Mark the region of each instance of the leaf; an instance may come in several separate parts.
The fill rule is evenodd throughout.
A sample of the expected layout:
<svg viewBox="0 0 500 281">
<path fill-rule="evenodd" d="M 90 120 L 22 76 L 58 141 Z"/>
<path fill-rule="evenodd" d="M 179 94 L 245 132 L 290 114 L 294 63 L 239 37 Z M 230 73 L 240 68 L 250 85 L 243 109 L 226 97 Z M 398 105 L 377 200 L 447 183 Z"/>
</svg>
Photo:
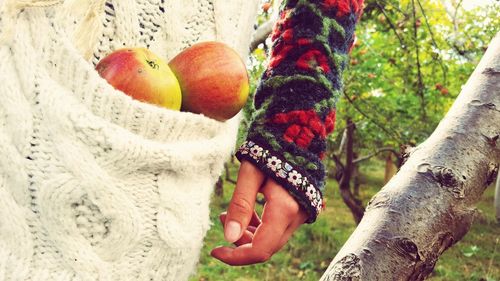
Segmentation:
<svg viewBox="0 0 500 281">
<path fill-rule="evenodd" d="M 471 257 L 478 253 L 480 250 L 480 248 L 478 246 L 474 245 L 462 250 L 462 254 L 466 257 Z"/>
<path fill-rule="evenodd" d="M 307 262 L 303 262 L 299 265 L 299 269 L 303 270 L 310 269 L 314 269 L 315 267 L 314 263 L 310 261 L 305 261 Z"/>
</svg>

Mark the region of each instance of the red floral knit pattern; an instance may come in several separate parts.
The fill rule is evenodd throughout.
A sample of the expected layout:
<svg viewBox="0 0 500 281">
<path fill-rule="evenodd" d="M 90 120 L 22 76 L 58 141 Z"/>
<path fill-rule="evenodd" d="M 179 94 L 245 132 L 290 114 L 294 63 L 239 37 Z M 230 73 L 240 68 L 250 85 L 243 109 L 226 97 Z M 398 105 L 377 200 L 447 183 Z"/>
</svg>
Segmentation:
<svg viewBox="0 0 500 281">
<path fill-rule="evenodd" d="M 321 5 L 323 10 L 328 11 L 336 11 L 336 17 L 339 18 L 343 17 L 348 14 L 353 13 L 354 13 L 359 17 L 361 14 L 362 9 L 363 1 L 355 0 L 324 0 L 322 5 Z"/>
<path fill-rule="evenodd" d="M 314 137 L 318 137 L 322 139 L 325 139 L 327 135 L 333 132 L 334 128 L 336 112 L 333 110 L 329 113 L 324 122 L 322 122 L 316 111 L 312 110 L 302 111 L 304 110 L 297 110 L 284 113 L 279 113 L 274 115 L 270 120 L 271 123 L 278 124 L 284 124 L 288 125 L 282 138 L 288 142 L 293 142 L 302 148 L 307 149 Z M 320 152 L 318 156 L 324 156 L 323 152 Z"/>
</svg>

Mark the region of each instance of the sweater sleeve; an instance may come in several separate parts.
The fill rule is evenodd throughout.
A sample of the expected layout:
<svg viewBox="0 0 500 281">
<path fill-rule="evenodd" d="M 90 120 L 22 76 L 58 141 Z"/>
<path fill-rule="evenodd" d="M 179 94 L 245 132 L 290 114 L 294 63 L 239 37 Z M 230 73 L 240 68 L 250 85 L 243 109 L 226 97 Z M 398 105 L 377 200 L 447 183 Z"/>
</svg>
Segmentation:
<svg viewBox="0 0 500 281">
<path fill-rule="evenodd" d="M 246 140 L 235 154 L 240 161 L 246 160 L 254 164 L 267 175 L 286 188 L 308 214 L 308 223 L 312 223 L 324 207 L 322 193 L 325 183 L 325 169 L 322 161 L 325 156 L 327 135 L 333 132 L 335 119 L 335 106 L 342 89 L 341 75 L 348 61 L 348 54 L 354 43 L 354 28 L 362 12 L 363 0 L 284 0 L 280 10 L 280 16 L 271 35 L 272 45 L 269 64 L 261 80 L 254 99 L 255 112 Z"/>
</svg>

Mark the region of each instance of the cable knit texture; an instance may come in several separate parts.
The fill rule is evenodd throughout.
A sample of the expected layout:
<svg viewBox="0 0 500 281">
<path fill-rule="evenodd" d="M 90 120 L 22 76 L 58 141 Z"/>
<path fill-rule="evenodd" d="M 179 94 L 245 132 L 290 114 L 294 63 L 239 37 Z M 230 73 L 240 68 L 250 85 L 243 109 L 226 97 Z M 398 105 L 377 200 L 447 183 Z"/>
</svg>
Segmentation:
<svg viewBox="0 0 500 281">
<path fill-rule="evenodd" d="M 258 1 L 240 0 L 172 0 L 66 1 L 62 4 L 44 6 L 42 1 L 2 0 L 0 4 L 15 4 L 18 9 L 9 20 L 2 19 L 1 31 L 7 30 L 6 23 L 12 23 L 10 39 L 0 45 L 0 178 L 0 280 L 186 280 L 193 271 L 198 260 L 203 238 L 209 226 L 209 196 L 226 160 L 234 148 L 239 117 L 222 123 L 200 115 L 172 111 L 137 101 L 114 89 L 95 72 L 93 64 L 112 50 L 124 46 L 145 46 L 168 59 L 184 48 L 198 41 L 217 40 L 225 42 L 246 56 Z M 82 24 L 94 27 L 97 34 L 90 33 L 80 34 Z M 91 56 L 87 61 L 83 57 L 91 47 Z"/>
<path fill-rule="evenodd" d="M 324 187 L 325 170 L 321 161 L 325 156 L 327 135 L 333 132 L 335 119 L 335 104 L 341 92 L 342 84 L 341 77 L 348 60 L 347 54 L 354 43 L 355 38 L 354 31 L 355 25 L 362 13 L 363 0 L 285 0 L 280 11 L 280 16 L 271 35 L 273 41 L 269 64 L 263 76 L 255 96 L 255 106 L 256 112 L 247 139 L 235 155 L 241 160 L 247 160 L 256 165 L 288 190 L 309 215 L 308 223 L 314 222 L 317 216 L 324 207 L 321 191 Z"/>
</svg>

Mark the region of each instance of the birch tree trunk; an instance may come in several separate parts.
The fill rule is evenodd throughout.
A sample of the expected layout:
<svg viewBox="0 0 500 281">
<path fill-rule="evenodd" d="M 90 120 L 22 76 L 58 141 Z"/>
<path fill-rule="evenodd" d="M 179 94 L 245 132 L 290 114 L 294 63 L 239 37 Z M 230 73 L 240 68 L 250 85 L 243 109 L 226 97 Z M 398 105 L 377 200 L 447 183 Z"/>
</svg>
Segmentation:
<svg viewBox="0 0 500 281">
<path fill-rule="evenodd" d="M 495 214 L 497 222 L 500 224 L 500 176 L 497 176 L 497 179 L 495 187 L 494 204 Z"/>
<path fill-rule="evenodd" d="M 496 35 L 481 61 L 452 107 L 431 136 L 411 153 L 410 157 L 398 173 L 369 203 L 362 221 L 331 263 L 321 280 L 422 280 L 431 273 L 439 256 L 449 247 L 458 241 L 467 233 L 473 220 L 475 210 L 474 206 L 486 188 L 496 177 L 500 160 L 500 87 L 500 34 Z"/>
</svg>

